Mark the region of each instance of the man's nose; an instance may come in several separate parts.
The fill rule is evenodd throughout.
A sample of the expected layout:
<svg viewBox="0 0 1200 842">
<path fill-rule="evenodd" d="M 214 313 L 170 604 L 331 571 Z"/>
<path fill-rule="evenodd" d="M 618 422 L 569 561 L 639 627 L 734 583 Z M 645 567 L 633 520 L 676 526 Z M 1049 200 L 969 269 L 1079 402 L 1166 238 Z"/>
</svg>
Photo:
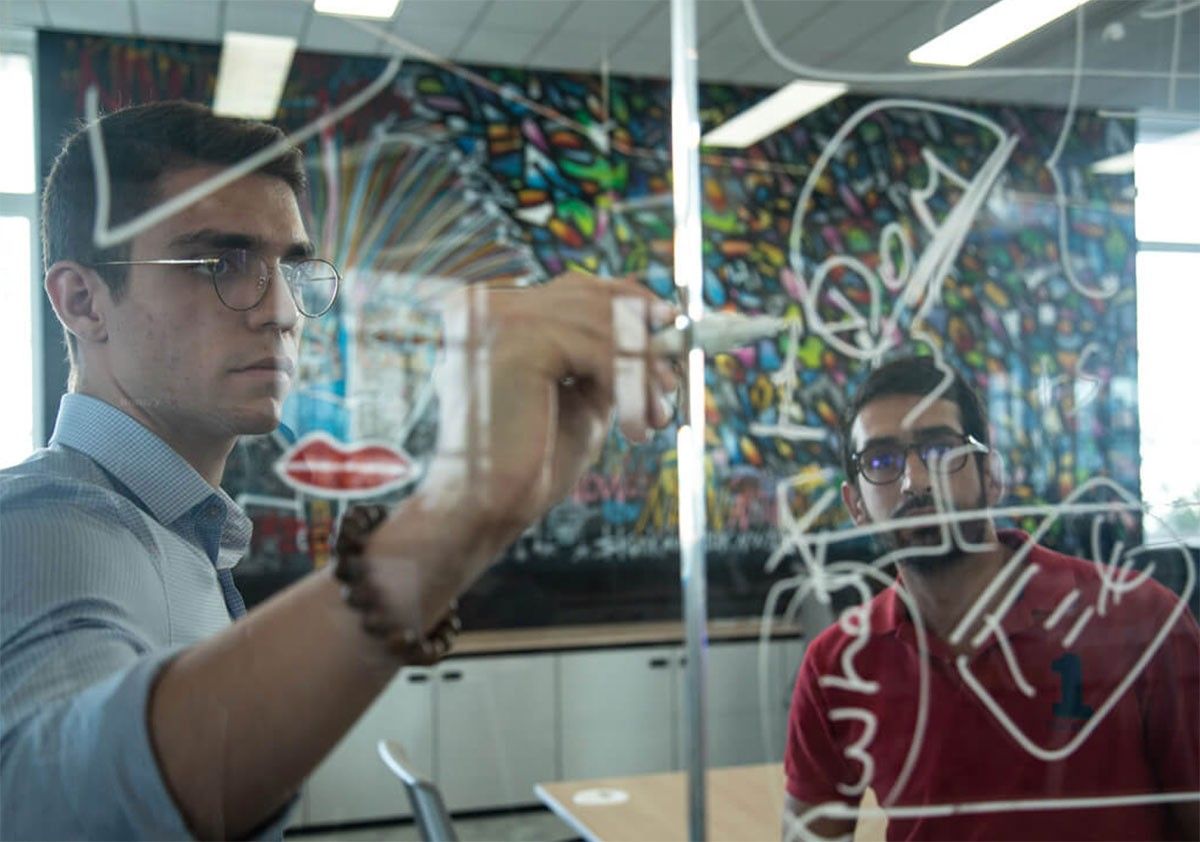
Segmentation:
<svg viewBox="0 0 1200 842">
<path fill-rule="evenodd" d="M 270 326 L 285 331 L 294 328 L 300 320 L 301 316 L 289 284 L 284 277 L 280 268 L 277 264 L 271 267 L 269 284 L 265 296 L 250 313 L 256 327 Z"/>
<path fill-rule="evenodd" d="M 905 454 L 905 468 L 901 476 L 901 490 L 907 493 L 916 494 L 926 494 L 931 490 L 929 471 L 916 448 L 909 448 Z"/>
</svg>

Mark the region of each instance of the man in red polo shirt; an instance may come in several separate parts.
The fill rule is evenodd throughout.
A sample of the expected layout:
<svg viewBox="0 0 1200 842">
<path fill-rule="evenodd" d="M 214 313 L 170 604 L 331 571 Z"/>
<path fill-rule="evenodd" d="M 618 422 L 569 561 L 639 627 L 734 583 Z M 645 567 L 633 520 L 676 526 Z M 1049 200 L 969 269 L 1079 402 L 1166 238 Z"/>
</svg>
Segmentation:
<svg viewBox="0 0 1200 842">
<path fill-rule="evenodd" d="M 873 529 L 890 552 L 871 568 L 896 561 L 898 580 L 869 602 L 849 609 L 810 644 L 798 676 L 791 709 L 785 767 L 788 793 L 784 838 L 847 837 L 854 829 L 852 808 L 869 786 L 887 811 L 889 839 L 1199 839 L 1200 827 L 1200 630 L 1183 602 L 1145 575 L 1052 552 L 1017 530 L 997 530 L 985 510 L 999 498 L 999 485 L 989 467 L 987 420 L 978 396 L 956 372 L 950 388 L 940 391 L 944 373 L 926 358 L 905 358 L 871 373 L 848 410 L 843 428 L 844 502 L 857 525 Z M 866 568 L 853 563 L 827 566 L 827 588 L 864 590 Z"/>
</svg>

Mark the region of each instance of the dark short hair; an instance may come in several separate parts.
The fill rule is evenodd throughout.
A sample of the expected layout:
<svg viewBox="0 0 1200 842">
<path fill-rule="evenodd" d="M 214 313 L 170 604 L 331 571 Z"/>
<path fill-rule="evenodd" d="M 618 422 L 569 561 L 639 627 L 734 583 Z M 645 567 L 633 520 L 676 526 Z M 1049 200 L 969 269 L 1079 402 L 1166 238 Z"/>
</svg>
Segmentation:
<svg viewBox="0 0 1200 842">
<path fill-rule="evenodd" d="M 215 115 L 207 106 L 185 101 L 169 101 L 130 107 L 104 115 L 98 121 L 104 146 L 110 185 L 110 227 L 122 224 L 148 209 L 157 199 L 158 179 L 169 172 L 200 165 L 232 166 L 286 137 L 279 128 L 261 122 Z M 61 260 L 73 260 L 90 267 L 104 261 L 128 259 L 129 242 L 106 249 L 97 248 L 93 239 L 97 200 L 87 125 L 81 123 L 68 135 L 44 185 L 42 200 L 42 244 L 45 269 Z M 292 148 L 258 168 L 259 173 L 277 177 L 287 183 L 300 201 L 307 184 L 300 150 Z M 103 267 L 97 270 L 116 300 L 122 295 L 128 277 L 124 267 Z M 66 331 L 67 343 L 74 369 L 74 338 Z"/>
<path fill-rule="evenodd" d="M 854 481 L 852 426 L 865 406 L 878 399 L 895 395 L 924 396 L 939 388 L 946 374 L 937 366 L 932 357 L 909 356 L 895 359 L 872 371 L 861 385 L 846 409 L 841 422 L 841 450 L 842 466 L 848 481 Z M 952 402 L 958 407 L 964 431 L 984 445 L 990 445 L 986 410 L 980 397 L 960 372 L 952 366 L 946 365 L 953 375 L 952 383 L 940 397 Z"/>
</svg>

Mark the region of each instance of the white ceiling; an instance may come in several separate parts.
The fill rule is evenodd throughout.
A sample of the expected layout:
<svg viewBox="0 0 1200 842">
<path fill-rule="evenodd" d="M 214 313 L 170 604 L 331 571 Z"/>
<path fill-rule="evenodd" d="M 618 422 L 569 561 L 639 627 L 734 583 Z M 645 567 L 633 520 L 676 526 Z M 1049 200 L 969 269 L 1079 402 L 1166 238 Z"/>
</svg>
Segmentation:
<svg viewBox="0 0 1200 842">
<path fill-rule="evenodd" d="M 670 51 L 670 0 L 404 0 L 392 21 L 372 21 L 369 33 L 359 23 L 315 13 L 309 0 L 0 0 L 0 25 L 217 42 L 226 29 L 296 36 L 303 50 L 380 55 L 396 50 L 388 35 L 399 36 L 456 62 L 595 71 L 606 62 L 614 74 L 667 77 Z M 1071 75 L 978 78 L 950 81 L 897 81 L 888 74 L 918 71 L 904 59 L 909 50 L 989 4 L 989 0 L 754 0 L 767 30 L 785 56 L 831 73 L 869 72 L 879 77 L 852 85 L 857 90 L 1058 105 L 1068 102 Z M 1095 0 L 1087 6 L 1081 103 L 1115 109 L 1200 115 L 1200 3 L 1195 0 Z M 698 0 L 701 79 L 777 86 L 796 76 L 770 59 L 751 28 L 742 0 Z M 996 55 L 982 67 L 1073 67 L 1076 23 L 1069 15 Z"/>
</svg>

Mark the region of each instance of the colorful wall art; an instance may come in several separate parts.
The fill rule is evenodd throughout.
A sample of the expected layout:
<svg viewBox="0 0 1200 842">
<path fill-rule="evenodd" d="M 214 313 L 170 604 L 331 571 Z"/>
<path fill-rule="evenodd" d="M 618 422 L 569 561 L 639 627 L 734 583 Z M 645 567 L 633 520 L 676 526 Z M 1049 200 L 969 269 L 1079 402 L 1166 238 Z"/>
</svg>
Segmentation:
<svg viewBox="0 0 1200 842">
<path fill-rule="evenodd" d="M 772 581 L 793 562 L 783 523 L 833 529 L 847 518 L 829 492 L 840 482 L 836 429 L 845 398 L 877 356 L 907 352 L 936 355 L 966 372 L 986 397 L 1012 503 L 1043 504 L 1063 500 L 1090 478 L 1105 477 L 1135 496 L 1138 492 L 1134 251 L 1131 179 L 1093 174 L 1093 161 L 1132 148 L 1133 123 L 1081 110 L 1065 127 L 1061 110 L 845 96 L 746 151 L 703 154 L 704 291 L 709 308 L 782 317 L 788 329 L 741 350 L 711 357 L 706 372 L 710 602 L 713 615 L 756 614 Z M 243 441 L 230 461 L 224 485 L 255 519 L 254 544 L 237 575 L 252 601 L 328 562 L 337 515 L 349 501 L 400 498 L 416 483 L 436 433 L 431 375 L 438 349 L 437 301 L 450 289 L 490 279 L 536 284 L 568 269 L 635 277 L 663 298 L 673 295 L 669 153 L 669 86 L 667 81 L 479 67 L 471 78 L 452 66 L 298 53 L 277 123 L 297 130 L 375 84 L 382 89 L 362 107 L 304 142 L 311 186 L 306 213 L 318 251 L 342 267 L 346 283 L 334 312 L 306 326 L 298 381 L 279 432 Z M 613 431 L 601 457 L 567 499 L 521 538 L 463 602 L 468 626 L 488 627 L 664 618 L 678 613 L 676 453 L 670 431 L 636 447 Z M 215 47 L 44 33 L 39 38 L 43 165 L 67 127 L 83 115 L 84 91 L 95 85 L 104 108 L 177 96 L 210 102 L 219 51 Z M 701 89 L 702 117 L 711 126 L 767 93 L 752 88 L 708 85 Z M 1079 553 L 1088 537 L 1063 524 L 1046 535 L 1047 544 Z"/>
</svg>

